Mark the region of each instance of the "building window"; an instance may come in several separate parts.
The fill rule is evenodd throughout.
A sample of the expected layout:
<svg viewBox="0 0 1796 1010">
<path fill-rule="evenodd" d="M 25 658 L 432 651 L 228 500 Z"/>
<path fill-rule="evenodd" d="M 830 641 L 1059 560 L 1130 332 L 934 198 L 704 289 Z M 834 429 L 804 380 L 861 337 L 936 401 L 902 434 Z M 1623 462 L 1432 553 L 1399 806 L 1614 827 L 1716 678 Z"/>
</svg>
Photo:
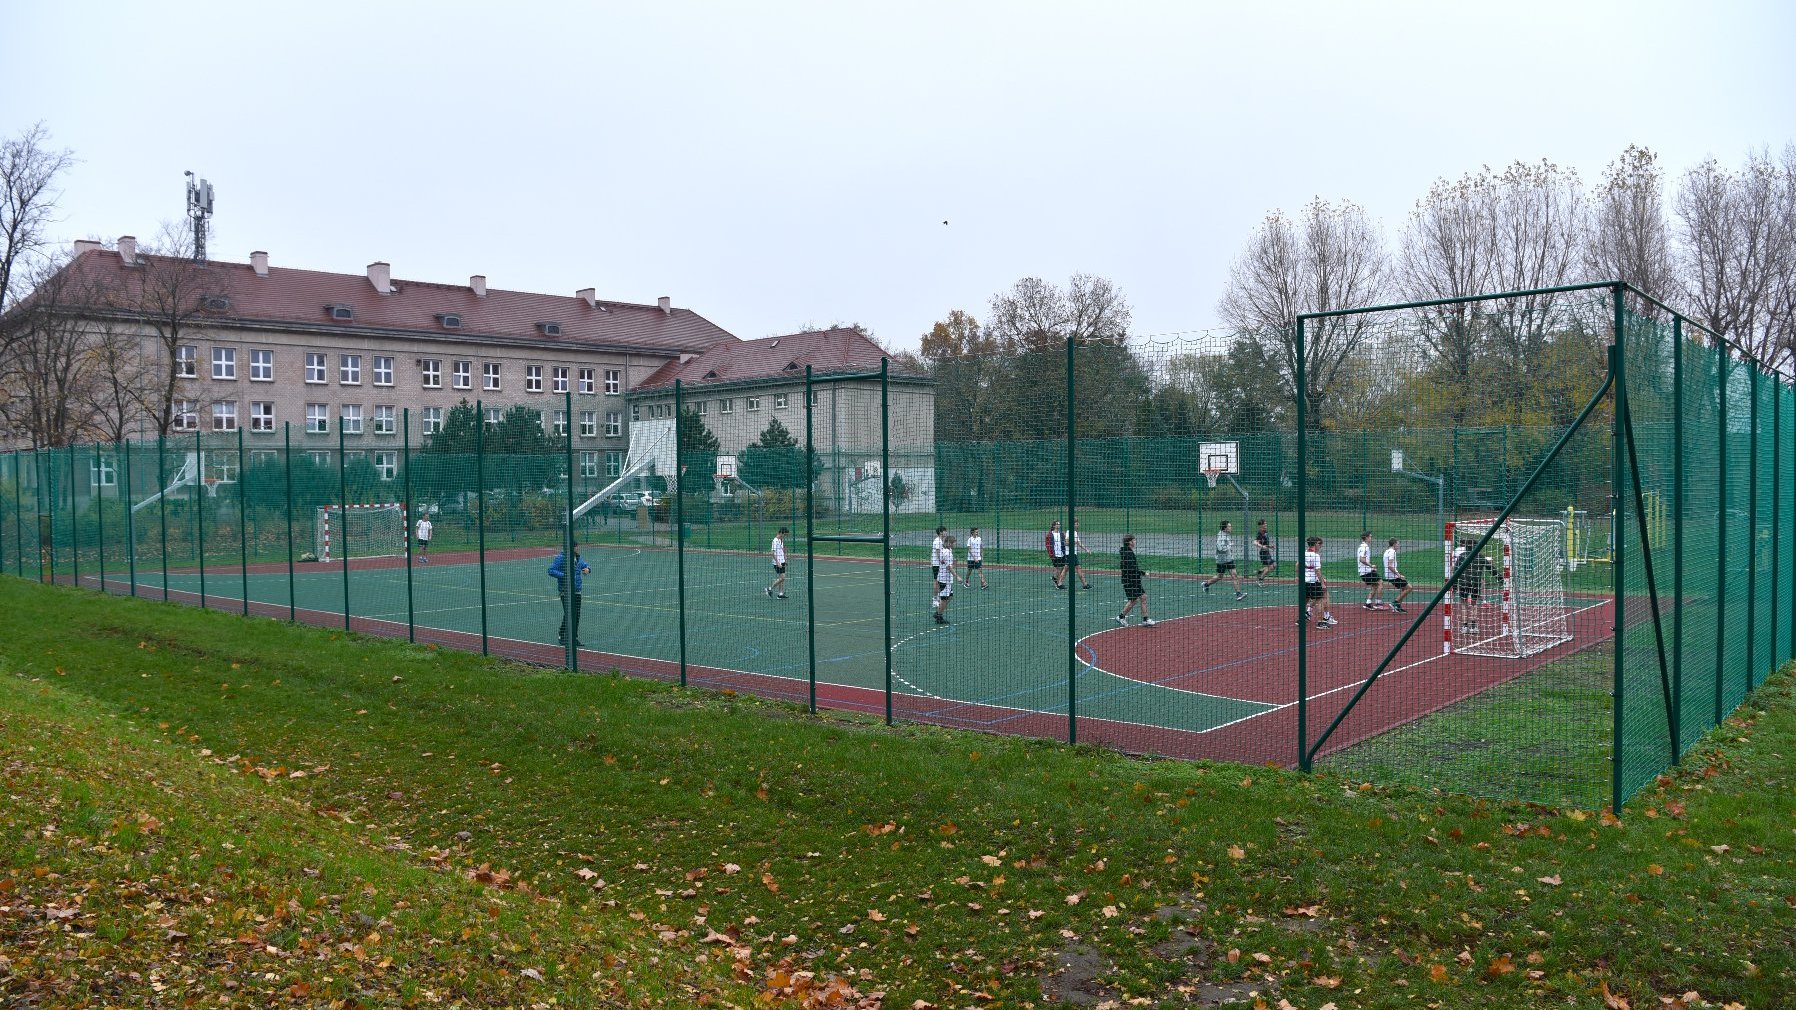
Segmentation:
<svg viewBox="0 0 1796 1010">
<path fill-rule="evenodd" d="M 566 436 L 568 432 L 568 416 L 565 410 L 554 410 L 553 434 L 557 436 Z"/>
<path fill-rule="evenodd" d="M 183 345 L 176 348 L 175 363 L 176 376 L 180 378 L 197 378 L 197 348 L 190 345 Z"/>
<path fill-rule="evenodd" d="M 708 401 L 697 401 L 695 405 L 695 412 L 701 416 L 708 414 Z"/>
<path fill-rule="evenodd" d="M 487 391 L 501 391 L 501 379 L 500 362 L 485 362 L 483 366 L 483 389 Z"/>
<path fill-rule="evenodd" d="M 359 435 L 363 433 L 363 418 L 361 405 L 342 405 L 341 410 L 341 432 L 346 435 Z"/>
<path fill-rule="evenodd" d="M 216 380 L 236 380 L 236 349 L 227 347 L 213 347 L 212 352 L 212 378 Z"/>
<path fill-rule="evenodd" d="M 237 475 L 237 465 L 233 455 L 225 453 L 210 453 L 205 456 L 205 475 L 216 482 L 225 483 L 235 482 Z"/>
<path fill-rule="evenodd" d="M 774 398 L 774 409 L 779 410 L 787 409 L 788 405 L 788 394 L 776 394 Z"/>
<path fill-rule="evenodd" d="M 188 400 L 174 400 L 171 405 L 171 428 L 178 431 L 192 431 L 198 429 L 197 402 Z"/>
<path fill-rule="evenodd" d="M 502 409 L 497 407 L 486 407 L 484 410 L 484 423 L 490 427 L 497 427 L 502 419 L 503 413 Z"/>
<path fill-rule="evenodd" d="M 327 404 L 317 403 L 308 403 L 307 410 L 306 430 L 308 433 L 321 434 L 329 433 L 329 409 Z"/>
<path fill-rule="evenodd" d="M 423 435 L 434 435 L 443 428 L 443 409 L 439 407 L 424 407 L 422 411 L 422 417 Z"/>
<path fill-rule="evenodd" d="M 249 466 L 269 466 L 278 464 L 279 451 L 271 449 L 249 450 Z"/>
<path fill-rule="evenodd" d="M 622 416 L 620 411 L 610 411 L 605 414 L 605 436 L 609 438 L 622 437 Z"/>
<path fill-rule="evenodd" d="M 471 389 L 471 361 L 463 360 L 457 360 L 452 363 L 452 383 L 454 389 Z"/>
<path fill-rule="evenodd" d="M 579 371 L 579 393 L 589 395 L 596 393 L 595 378 L 595 369 L 582 367 Z"/>
<path fill-rule="evenodd" d="M 326 369 L 326 354 L 315 352 L 307 352 L 305 356 L 305 382 L 311 384 L 321 384 L 327 382 Z"/>
<path fill-rule="evenodd" d="M 252 349 L 250 353 L 250 380 L 255 381 L 273 381 L 273 371 L 274 351 L 266 349 Z"/>
<path fill-rule="evenodd" d="M 378 451 L 373 454 L 373 462 L 376 472 L 383 481 L 392 481 L 397 476 L 398 453 L 393 451 Z"/>
<path fill-rule="evenodd" d="M 98 454 L 90 459 L 90 485 L 98 487 L 109 487 L 116 486 L 116 477 L 115 460 L 103 454 Z"/>
<path fill-rule="evenodd" d="M 632 404 L 630 409 L 631 421 L 636 422 L 641 420 L 641 409 L 640 404 Z"/>
<path fill-rule="evenodd" d="M 347 385 L 359 385 L 361 381 L 361 356 L 357 354 L 345 354 L 340 357 L 340 384 Z"/>
<path fill-rule="evenodd" d="M 219 432 L 227 432 L 237 430 L 237 404 L 233 402 L 215 402 L 212 407 L 212 430 Z"/>
<path fill-rule="evenodd" d="M 720 408 L 720 414 L 729 414 L 733 412 L 733 399 L 729 398 L 724 398 L 719 400 Z"/>
<path fill-rule="evenodd" d="M 393 360 L 391 356 L 377 356 L 373 356 L 372 363 L 373 376 L 372 381 L 375 386 L 392 386 L 394 382 Z"/>
<path fill-rule="evenodd" d="M 569 369 L 564 366 L 555 366 L 552 370 L 552 392 L 565 395 L 569 390 Z"/>
<path fill-rule="evenodd" d="M 758 396 L 750 396 L 746 398 L 746 409 L 751 412 L 758 411 L 761 409 L 761 398 Z"/>
<path fill-rule="evenodd" d="M 311 463 L 316 467 L 328 467 L 332 465 L 332 458 L 331 453 L 327 450 L 312 450 L 308 453 Z"/>
<path fill-rule="evenodd" d="M 396 408 L 391 405 L 375 405 L 373 419 L 373 433 L 377 435 L 391 435 L 396 433 Z"/>
<path fill-rule="evenodd" d="M 820 403 L 819 393 L 817 391 L 813 390 L 810 395 L 810 406 L 814 408 L 818 407 Z"/>
<path fill-rule="evenodd" d="M 582 437 L 597 437 L 597 411 L 581 411 L 580 418 L 580 433 Z"/>
<path fill-rule="evenodd" d="M 543 371 L 541 365 L 526 365 L 526 392 L 543 393 Z M 497 388 L 497 385 L 489 385 L 488 388 Z M 497 381 L 489 377 L 489 382 Z"/>
<path fill-rule="evenodd" d="M 253 401 L 251 405 L 250 420 L 251 418 L 250 430 L 256 432 L 272 432 L 275 428 L 275 403 L 265 401 Z"/>
<path fill-rule="evenodd" d="M 614 478 L 619 476 L 621 472 L 624 453 L 620 451 L 609 451 L 605 453 L 606 463 L 606 476 Z"/>
<path fill-rule="evenodd" d="M 585 478 L 596 478 L 598 474 L 598 452 L 586 451 L 581 453 L 580 462 L 580 477 Z"/>
<path fill-rule="evenodd" d="M 621 394 L 622 378 L 622 371 L 617 369 L 606 369 L 605 374 L 605 395 L 617 395 Z"/>
<path fill-rule="evenodd" d="M 432 389 L 441 388 L 441 380 L 440 359 L 420 359 L 418 363 L 420 370 L 422 387 Z"/>
</svg>

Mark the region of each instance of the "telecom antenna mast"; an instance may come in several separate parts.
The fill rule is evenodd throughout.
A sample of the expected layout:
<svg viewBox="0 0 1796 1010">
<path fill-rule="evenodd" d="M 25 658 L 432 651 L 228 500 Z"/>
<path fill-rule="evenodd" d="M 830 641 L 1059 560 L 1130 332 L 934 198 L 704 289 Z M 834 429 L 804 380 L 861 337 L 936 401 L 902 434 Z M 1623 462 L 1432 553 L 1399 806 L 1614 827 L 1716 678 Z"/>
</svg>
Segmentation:
<svg viewBox="0 0 1796 1010">
<path fill-rule="evenodd" d="M 193 172 L 187 170 L 187 212 L 193 223 L 193 259 L 203 263 L 206 259 L 206 243 L 207 223 L 213 211 L 214 193 L 212 185 L 204 178 L 196 178 Z"/>
</svg>

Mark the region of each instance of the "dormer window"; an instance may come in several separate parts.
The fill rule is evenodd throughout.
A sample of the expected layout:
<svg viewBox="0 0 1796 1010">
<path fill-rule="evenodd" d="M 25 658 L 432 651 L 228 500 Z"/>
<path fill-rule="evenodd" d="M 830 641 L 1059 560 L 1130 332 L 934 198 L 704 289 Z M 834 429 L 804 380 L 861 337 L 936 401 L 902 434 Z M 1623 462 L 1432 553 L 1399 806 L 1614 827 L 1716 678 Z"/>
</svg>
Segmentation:
<svg viewBox="0 0 1796 1010">
<path fill-rule="evenodd" d="M 341 321 L 352 321 L 354 317 L 353 308 L 349 306 L 340 304 L 326 305 L 326 311 L 331 319 Z"/>
<path fill-rule="evenodd" d="M 231 303 L 228 297 L 220 296 L 207 296 L 203 302 L 205 310 L 211 312 L 220 312 L 227 311 L 230 307 Z"/>
<path fill-rule="evenodd" d="M 562 335 L 562 329 L 561 324 L 554 322 L 539 322 L 538 327 L 543 335 L 551 337 L 558 337 Z"/>
<path fill-rule="evenodd" d="M 457 314 L 450 313 L 438 315 L 439 322 L 445 329 L 458 329 L 462 327 L 462 317 Z"/>
</svg>

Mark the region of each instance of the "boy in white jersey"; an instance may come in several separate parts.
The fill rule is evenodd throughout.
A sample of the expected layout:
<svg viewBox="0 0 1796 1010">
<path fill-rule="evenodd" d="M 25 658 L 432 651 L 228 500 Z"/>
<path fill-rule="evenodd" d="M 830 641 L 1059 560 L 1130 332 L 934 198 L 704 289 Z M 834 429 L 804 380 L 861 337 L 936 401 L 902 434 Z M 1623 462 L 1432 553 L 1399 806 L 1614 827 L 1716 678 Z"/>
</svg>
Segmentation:
<svg viewBox="0 0 1796 1010">
<path fill-rule="evenodd" d="M 939 558 L 947 530 L 945 526 L 937 525 L 930 552 L 929 565 L 931 580 L 931 598 L 933 602 L 935 591 L 935 572 L 939 565 Z"/>
<path fill-rule="evenodd" d="M 936 570 L 936 589 L 933 621 L 938 624 L 948 624 L 945 615 L 945 609 L 952 595 L 955 576 L 953 550 L 955 539 L 952 535 L 945 535 L 939 553 L 940 566 Z"/>
<path fill-rule="evenodd" d="M 1230 522 L 1225 520 L 1220 525 L 1215 542 L 1215 573 L 1213 577 L 1201 583 L 1202 589 L 1206 592 L 1215 584 L 1226 578 L 1231 578 L 1235 591 L 1235 602 L 1247 599 L 1242 587 L 1242 579 L 1232 552 L 1232 527 Z"/>
<path fill-rule="evenodd" d="M 1400 572 L 1398 560 L 1398 539 L 1393 537 L 1388 540 L 1387 547 L 1383 554 L 1384 582 L 1399 591 L 1398 596 L 1389 605 L 1391 610 L 1398 613 L 1407 613 L 1401 605 L 1402 601 L 1413 590 L 1407 579 Z"/>
<path fill-rule="evenodd" d="M 966 545 L 966 580 L 971 587 L 974 572 L 979 572 L 979 585 L 982 590 L 988 587 L 983 571 L 982 538 L 978 527 L 971 527 Z"/>
<path fill-rule="evenodd" d="M 429 546 L 433 531 L 433 526 L 427 511 L 418 520 L 416 524 L 417 559 L 419 564 L 427 564 Z"/>
<path fill-rule="evenodd" d="M 770 551 L 775 578 L 772 584 L 765 588 L 766 594 L 771 598 L 786 599 L 787 595 L 784 589 L 786 580 L 787 560 L 784 539 L 789 532 L 786 527 L 780 527 L 772 541 Z"/>
<path fill-rule="evenodd" d="M 1312 536 L 1307 539 L 1303 567 L 1304 592 L 1305 604 L 1304 615 L 1297 620 L 1299 624 L 1312 615 L 1315 601 L 1320 601 L 1321 615 L 1317 622 L 1317 627 L 1331 627 L 1338 623 L 1330 612 L 1327 586 L 1322 574 L 1321 552 L 1323 541 L 1320 536 Z"/>
<path fill-rule="evenodd" d="M 1366 610 L 1376 610 L 1385 609 L 1381 597 L 1381 579 L 1374 565 L 1370 531 L 1364 531 L 1356 555 L 1357 574 L 1367 587 L 1367 598 L 1363 606 Z"/>
</svg>

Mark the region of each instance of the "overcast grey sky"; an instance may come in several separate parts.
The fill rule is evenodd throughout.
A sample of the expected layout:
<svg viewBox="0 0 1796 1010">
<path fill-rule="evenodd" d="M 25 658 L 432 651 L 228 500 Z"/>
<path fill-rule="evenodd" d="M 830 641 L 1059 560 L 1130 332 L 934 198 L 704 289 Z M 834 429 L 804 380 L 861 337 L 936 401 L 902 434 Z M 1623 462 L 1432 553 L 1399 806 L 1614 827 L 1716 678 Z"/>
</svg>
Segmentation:
<svg viewBox="0 0 1796 1010">
<path fill-rule="evenodd" d="M 211 255 L 240 261 L 262 248 L 276 265 L 345 272 L 387 259 L 398 278 L 453 282 L 484 272 L 493 286 L 649 302 L 663 294 L 745 338 L 837 321 L 859 322 L 904 348 L 955 307 L 982 315 L 989 296 L 1027 275 L 1063 282 L 1075 271 L 1111 277 L 1131 300 L 1137 334 L 1213 327 L 1229 263 L 1267 210 L 1296 208 L 1316 195 L 1361 201 L 1394 232 L 1432 179 L 1526 158 L 1572 165 L 1589 182 L 1630 142 L 1654 148 L 1672 175 L 1710 155 L 1735 165 L 1749 149 L 1796 140 L 1796 4 L 1781 2 L 1226 3 L 517 3 L 93 4 L 51 0 L 0 0 L 0 135 L 42 120 L 82 160 L 66 179 L 59 238 L 153 236 L 161 222 L 183 216 L 183 169 L 209 177 L 218 192 Z"/>
</svg>

